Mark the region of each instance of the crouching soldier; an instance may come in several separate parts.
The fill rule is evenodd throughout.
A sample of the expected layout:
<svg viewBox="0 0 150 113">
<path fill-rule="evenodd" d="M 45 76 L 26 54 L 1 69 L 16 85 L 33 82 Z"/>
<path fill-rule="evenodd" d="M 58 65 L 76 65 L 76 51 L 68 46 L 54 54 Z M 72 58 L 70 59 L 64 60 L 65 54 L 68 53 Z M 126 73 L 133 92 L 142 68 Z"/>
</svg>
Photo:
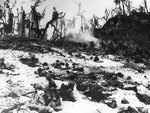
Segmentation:
<svg viewBox="0 0 150 113">
<path fill-rule="evenodd" d="M 56 107 L 61 105 L 60 98 L 58 91 L 56 88 L 57 88 L 56 84 L 52 79 L 50 75 L 50 74 L 46 76 L 46 80 L 47 79 L 49 83 L 46 87 L 45 85 L 44 92 L 44 98 L 45 106 L 49 106 L 48 105 L 54 109 L 55 111 L 56 109 Z"/>
<path fill-rule="evenodd" d="M 60 90 L 60 96 L 61 96 L 63 101 L 70 101 L 75 102 L 76 100 L 73 93 L 75 83 L 73 82 L 69 82 L 69 84 L 67 85 L 62 84 Z"/>
</svg>

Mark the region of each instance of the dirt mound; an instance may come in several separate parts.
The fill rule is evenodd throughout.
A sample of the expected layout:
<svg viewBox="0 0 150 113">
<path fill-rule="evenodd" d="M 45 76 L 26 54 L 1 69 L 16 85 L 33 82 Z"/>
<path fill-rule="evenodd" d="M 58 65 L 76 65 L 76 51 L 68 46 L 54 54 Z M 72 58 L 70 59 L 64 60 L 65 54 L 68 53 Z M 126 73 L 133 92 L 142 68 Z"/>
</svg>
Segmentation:
<svg viewBox="0 0 150 113">
<path fill-rule="evenodd" d="M 17 50 L 21 50 L 30 52 L 39 53 L 43 53 L 52 52 L 53 50 L 51 49 L 51 45 L 48 41 L 44 41 L 37 39 L 24 38 L 15 36 L 8 36 L 4 37 L 2 40 L 1 38 L 0 45 L 0 49 L 8 49 Z"/>
</svg>

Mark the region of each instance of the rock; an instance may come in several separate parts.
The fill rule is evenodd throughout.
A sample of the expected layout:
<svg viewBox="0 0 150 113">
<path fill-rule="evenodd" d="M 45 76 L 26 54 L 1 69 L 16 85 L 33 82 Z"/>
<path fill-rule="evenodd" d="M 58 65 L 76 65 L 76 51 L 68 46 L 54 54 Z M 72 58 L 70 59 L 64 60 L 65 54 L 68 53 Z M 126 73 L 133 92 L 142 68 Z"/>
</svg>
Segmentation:
<svg viewBox="0 0 150 113">
<path fill-rule="evenodd" d="M 44 70 L 42 68 L 38 68 L 37 73 L 38 74 L 39 74 Z"/>
<path fill-rule="evenodd" d="M 150 113 L 147 111 L 149 110 L 143 107 L 137 107 L 137 108 L 139 112 L 140 113 Z"/>
<path fill-rule="evenodd" d="M 99 61 L 99 57 L 96 55 L 94 58 L 94 62 L 98 62 Z"/>
<path fill-rule="evenodd" d="M 77 67 L 72 70 L 74 71 L 84 72 L 84 67 Z"/>
<path fill-rule="evenodd" d="M 65 63 L 58 60 L 56 60 L 56 62 L 52 64 L 53 67 L 61 69 L 61 67 L 65 65 Z"/>
<path fill-rule="evenodd" d="M 57 106 L 53 109 L 58 112 L 59 111 L 63 109 L 61 108 L 63 107 Z"/>
<path fill-rule="evenodd" d="M 105 102 L 108 106 L 112 108 L 116 108 L 117 106 L 117 102 L 114 100 L 110 100 L 107 102 Z"/>
<path fill-rule="evenodd" d="M 49 64 L 45 62 L 42 64 L 44 69 L 47 70 L 49 69 L 48 65 Z"/>
<path fill-rule="evenodd" d="M 116 74 L 112 73 L 110 73 L 106 72 L 105 74 L 104 72 L 104 79 L 109 80 L 117 80 L 118 79 Z"/>
<path fill-rule="evenodd" d="M 33 104 L 31 105 L 28 106 L 28 107 L 32 112 L 33 110 L 38 112 L 39 113 L 52 113 L 53 112 L 52 108 L 51 108 L 48 106 L 41 106 Z"/>
<path fill-rule="evenodd" d="M 34 57 L 30 57 L 32 58 L 22 58 L 20 59 L 21 63 L 25 64 L 31 67 L 36 67 L 38 62 L 38 59 Z"/>
<path fill-rule="evenodd" d="M 127 90 L 131 90 L 135 92 L 137 92 L 137 90 L 136 85 L 124 85 L 123 89 Z"/>
<path fill-rule="evenodd" d="M 91 61 L 93 58 L 93 56 L 91 56 L 90 59 Z"/>
<path fill-rule="evenodd" d="M 48 66 L 48 63 L 45 62 L 41 65 L 45 66 Z"/>
<path fill-rule="evenodd" d="M 147 94 L 142 94 L 136 93 L 136 95 L 139 100 L 140 101 L 146 104 L 146 105 L 150 105 L 150 96 L 146 95 Z"/>
<path fill-rule="evenodd" d="M 125 99 L 121 100 L 121 103 L 124 104 L 129 104 L 129 102 L 124 98 Z"/>
<path fill-rule="evenodd" d="M 40 71 L 38 70 L 39 71 L 38 74 L 40 77 L 46 77 L 46 75 L 49 73 L 46 71 L 45 70 L 40 70 Z M 40 72 L 41 71 L 41 72 Z"/>
<path fill-rule="evenodd" d="M 36 90 L 42 90 L 44 88 L 38 83 L 33 83 L 35 84 L 31 84 L 34 88 Z"/>
<path fill-rule="evenodd" d="M 67 53 L 71 56 L 73 56 L 72 51 L 70 51 Z"/>
<path fill-rule="evenodd" d="M 122 110 L 117 113 L 139 113 L 137 110 L 130 106 L 127 106 L 129 107 L 125 110 Z"/>
<path fill-rule="evenodd" d="M 116 74 L 117 76 L 122 78 L 123 77 L 125 76 L 120 72 Z"/>
<path fill-rule="evenodd" d="M 127 80 L 131 80 L 131 76 L 129 76 L 128 75 Z"/>
<path fill-rule="evenodd" d="M 0 61 L 0 69 L 4 69 L 6 66 L 4 62 L 4 58 L 1 58 Z"/>
</svg>

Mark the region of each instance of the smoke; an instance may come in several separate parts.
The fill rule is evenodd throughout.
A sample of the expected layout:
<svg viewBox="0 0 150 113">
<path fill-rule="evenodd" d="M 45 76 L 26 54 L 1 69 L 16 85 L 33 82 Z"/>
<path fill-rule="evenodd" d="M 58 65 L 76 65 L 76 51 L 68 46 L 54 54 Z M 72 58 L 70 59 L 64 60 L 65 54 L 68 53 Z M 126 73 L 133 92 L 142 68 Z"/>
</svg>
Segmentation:
<svg viewBox="0 0 150 113">
<path fill-rule="evenodd" d="M 99 40 L 91 35 L 89 31 L 80 32 L 76 32 L 73 30 L 67 33 L 67 40 L 79 43 L 85 43 L 89 46 L 90 46 L 90 42 L 94 42 L 95 46 L 96 45 L 98 44 Z"/>
<path fill-rule="evenodd" d="M 21 9 L 21 6 L 23 6 L 23 7 L 25 11 L 25 12 L 29 14 L 31 10 L 31 5 L 34 5 L 35 3 L 35 1 L 42 1 L 42 3 L 37 7 L 37 11 L 43 15 L 45 17 L 41 19 L 40 23 L 40 27 L 43 28 L 44 28 L 46 24 L 50 19 L 51 21 L 52 15 L 52 10 L 54 5 L 55 5 L 57 4 L 53 1 L 54 3 L 53 4 L 47 0 L 20 0 L 16 2 L 15 1 L 17 0 L 10 0 L 13 1 L 14 5 L 13 12 L 16 17 L 17 15 L 17 11 L 16 9 L 18 8 L 20 13 Z M 80 17 L 76 16 L 76 23 L 75 28 L 67 29 L 66 34 L 66 35 L 68 39 L 68 40 L 76 42 L 85 43 L 89 45 L 91 43 L 89 42 L 94 42 L 96 44 L 98 41 L 98 39 L 97 39 L 91 35 L 92 34 L 88 31 L 81 32 L 80 29 L 81 24 Z M 47 39 L 50 39 L 52 37 L 54 28 L 50 26 L 47 30 Z M 58 12 L 62 11 L 63 10 L 58 7 L 56 8 L 58 8 Z M 66 19 L 66 16 L 65 17 Z"/>
</svg>

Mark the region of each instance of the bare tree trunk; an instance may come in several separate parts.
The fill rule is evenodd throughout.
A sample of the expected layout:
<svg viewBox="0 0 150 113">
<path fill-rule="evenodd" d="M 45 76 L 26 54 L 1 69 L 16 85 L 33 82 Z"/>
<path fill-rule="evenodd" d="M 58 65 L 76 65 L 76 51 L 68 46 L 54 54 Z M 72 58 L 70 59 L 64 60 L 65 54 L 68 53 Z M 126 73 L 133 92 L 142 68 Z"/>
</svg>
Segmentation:
<svg viewBox="0 0 150 113">
<path fill-rule="evenodd" d="M 119 1 L 119 8 L 122 13 L 121 3 Z"/>
<path fill-rule="evenodd" d="M 144 0 L 144 6 L 146 10 L 147 14 L 148 12 L 147 1 L 148 0 Z"/>
<path fill-rule="evenodd" d="M 123 15 L 125 15 L 125 12 L 124 1 L 122 0 L 122 5 L 123 11 Z"/>
</svg>

